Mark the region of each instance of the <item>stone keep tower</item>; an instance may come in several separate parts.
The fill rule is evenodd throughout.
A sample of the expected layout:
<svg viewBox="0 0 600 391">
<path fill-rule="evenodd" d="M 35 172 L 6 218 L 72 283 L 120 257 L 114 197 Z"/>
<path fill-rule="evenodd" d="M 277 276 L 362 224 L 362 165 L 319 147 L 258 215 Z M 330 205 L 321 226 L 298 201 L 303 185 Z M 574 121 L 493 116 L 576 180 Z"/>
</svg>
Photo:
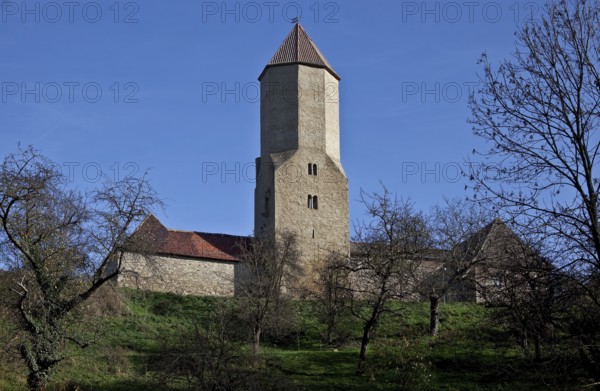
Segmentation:
<svg viewBox="0 0 600 391">
<path fill-rule="evenodd" d="M 257 176 L 255 194 L 255 235 L 259 237 L 283 231 L 295 232 L 305 266 L 324 260 L 331 251 L 349 254 L 349 244 L 348 181 L 340 161 L 339 96 L 339 77 L 300 24 L 296 24 L 258 78 L 261 84 L 261 147 L 260 156 L 257 160 Z"/>
</svg>

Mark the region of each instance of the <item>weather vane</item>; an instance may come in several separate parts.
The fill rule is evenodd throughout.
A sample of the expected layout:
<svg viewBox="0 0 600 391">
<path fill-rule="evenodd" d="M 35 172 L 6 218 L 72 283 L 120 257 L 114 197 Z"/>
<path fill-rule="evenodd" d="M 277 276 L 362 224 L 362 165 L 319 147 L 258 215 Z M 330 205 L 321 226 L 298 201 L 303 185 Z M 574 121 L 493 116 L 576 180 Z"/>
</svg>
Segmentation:
<svg viewBox="0 0 600 391">
<path fill-rule="evenodd" d="M 291 23 L 298 23 L 300 19 L 300 18 L 301 17 L 297 16 L 293 18 L 292 17 Z"/>
</svg>

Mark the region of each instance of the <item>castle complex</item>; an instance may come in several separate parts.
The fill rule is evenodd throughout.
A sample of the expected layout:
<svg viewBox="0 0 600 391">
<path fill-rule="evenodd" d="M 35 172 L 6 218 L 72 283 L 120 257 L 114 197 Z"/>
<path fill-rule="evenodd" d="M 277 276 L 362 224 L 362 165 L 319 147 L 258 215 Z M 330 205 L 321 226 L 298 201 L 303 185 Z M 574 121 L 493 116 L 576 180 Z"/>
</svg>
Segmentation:
<svg viewBox="0 0 600 391">
<path fill-rule="evenodd" d="M 261 88 L 260 125 L 260 156 L 256 160 L 257 167 L 254 214 L 254 237 L 271 239 L 282 233 L 293 233 L 296 239 L 302 265 L 310 278 L 315 266 L 325 261 L 331 254 L 350 255 L 348 192 L 348 181 L 340 160 L 339 76 L 301 26 L 296 24 L 259 76 Z M 227 296 L 236 295 L 236 283 L 240 278 L 240 253 L 244 243 L 248 244 L 253 238 L 230 235 L 168 229 L 153 215 L 146 218 L 135 233 L 151 238 L 152 248 L 150 257 L 134 252 L 126 252 L 117 282 L 120 286 L 182 294 Z M 518 247 L 519 238 L 499 220 L 495 220 L 462 245 L 472 249 L 472 259 L 495 259 L 472 273 L 480 287 L 493 286 L 496 280 L 506 274 L 504 265 L 498 278 L 488 271 L 504 264 L 506 247 Z M 433 249 L 423 262 L 423 271 L 440 271 L 430 274 L 436 278 L 444 278 L 443 251 Z M 464 300 L 483 301 L 474 288 L 464 292 L 456 288 L 454 295 Z M 486 273 L 476 276 L 487 268 Z"/>
<path fill-rule="evenodd" d="M 305 266 L 324 260 L 331 252 L 349 254 L 350 243 L 348 197 L 348 181 L 340 160 L 339 85 L 340 78 L 299 23 L 295 25 L 258 78 L 261 86 L 260 127 L 260 157 L 256 159 L 257 175 L 255 194 L 254 236 L 266 238 L 284 232 L 295 233 L 302 261 Z M 227 235 L 180 231 L 166 228 L 153 216 L 149 216 L 137 231 L 152 235 L 156 250 L 152 260 L 132 252 L 125 258 L 118 281 L 121 286 L 136 287 L 142 289 L 201 295 L 231 295 L 235 293 L 235 282 L 239 251 L 238 243 L 250 238 Z"/>
</svg>

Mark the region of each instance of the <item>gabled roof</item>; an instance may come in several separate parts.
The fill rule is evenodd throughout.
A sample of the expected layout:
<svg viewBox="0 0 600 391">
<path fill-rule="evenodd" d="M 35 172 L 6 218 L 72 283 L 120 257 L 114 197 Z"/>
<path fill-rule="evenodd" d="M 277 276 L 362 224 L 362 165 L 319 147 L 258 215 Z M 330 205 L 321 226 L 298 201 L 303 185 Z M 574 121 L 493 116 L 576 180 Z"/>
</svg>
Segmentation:
<svg viewBox="0 0 600 391">
<path fill-rule="evenodd" d="M 519 248 L 524 251 L 525 245 L 516 233 L 509 228 L 500 218 L 496 218 L 487 225 L 472 235 L 466 240 L 457 246 L 458 250 L 463 252 L 464 256 L 470 259 L 477 257 L 491 261 L 497 261 L 506 257 L 508 251 L 507 246 L 513 249 Z M 498 254 L 499 249 L 503 249 L 502 254 Z"/>
<path fill-rule="evenodd" d="M 337 80 L 341 80 L 339 76 L 334 70 L 300 24 L 297 23 L 285 39 L 275 54 L 266 66 L 258 79 L 261 80 L 268 68 L 276 66 L 295 64 L 299 64 L 316 67 L 323 68 L 333 75 Z"/>
<path fill-rule="evenodd" d="M 153 252 L 160 255 L 168 255 L 188 257 L 192 258 L 225 261 L 239 261 L 240 251 L 240 245 L 243 243 L 247 244 L 252 238 L 249 237 L 190 231 L 173 230 L 165 227 L 152 213 L 142 223 L 133 235 L 146 235 L 152 243 Z"/>
</svg>

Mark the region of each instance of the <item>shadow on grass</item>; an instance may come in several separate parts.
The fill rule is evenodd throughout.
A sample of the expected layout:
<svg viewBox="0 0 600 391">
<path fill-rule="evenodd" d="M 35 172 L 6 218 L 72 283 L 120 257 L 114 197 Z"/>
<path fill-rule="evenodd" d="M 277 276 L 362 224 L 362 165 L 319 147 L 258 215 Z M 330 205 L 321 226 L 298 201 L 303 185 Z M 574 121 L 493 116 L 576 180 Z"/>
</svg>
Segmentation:
<svg viewBox="0 0 600 391">
<path fill-rule="evenodd" d="M 307 390 L 349 390 L 356 391 L 373 389 L 374 384 L 365 378 L 355 376 L 355 370 L 359 352 L 346 350 L 340 351 L 325 350 L 321 351 L 302 350 L 300 351 L 291 351 L 272 353 L 268 355 L 267 362 L 269 367 L 290 379 L 295 383 L 301 385 Z"/>
<path fill-rule="evenodd" d="M 329 374 L 337 376 L 342 372 L 343 374 L 353 373 L 354 367 L 353 365 L 357 359 L 359 353 L 352 351 L 340 351 L 336 352 L 329 350 L 317 351 L 305 350 L 299 351 L 290 351 L 274 353 L 270 353 L 267 357 L 268 364 L 286 374 L 292 375 L 313 376 L 320 376 Z"/>
<path fill-rule="evenodd" d="M 173 388 L 162 385 L 158 385 L 154 383 L 140 380 L 119 379 L 119 380 L 110 381 L 110 383 L 98 385 L 99 384 L 79 383 L 71 383 L 51 386 L 47 389 L 50 391 L 75 391 L 73 390 L 82 391 L 145 391 L 150 390 L 173 391 L 180 391 L 182 388 Z"/>
</svg>

